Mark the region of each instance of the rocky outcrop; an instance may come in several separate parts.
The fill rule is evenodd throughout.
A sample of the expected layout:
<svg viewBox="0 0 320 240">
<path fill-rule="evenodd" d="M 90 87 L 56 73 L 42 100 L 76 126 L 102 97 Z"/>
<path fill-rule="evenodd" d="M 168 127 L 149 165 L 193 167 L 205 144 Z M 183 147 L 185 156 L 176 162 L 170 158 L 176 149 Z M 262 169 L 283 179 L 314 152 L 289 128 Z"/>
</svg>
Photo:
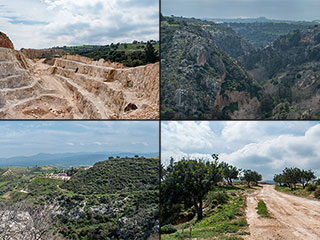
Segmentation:
<svg viewBox="0 0 320 240">
<path fill-rule="evenodd" d="M 155 119 L 159 117 L 159 64 L 154 64 L 133 68 L 125 68 L 121 65 L 102 61 L 93 61 L 84 57 L 68 55 L 54 60 L 53 66 L 44 64 L 42 59 L 35 62 L 26 57 L 24 53 L 10 49 L 0 48 L 0 118 L 7 118 L 23 119 L 28 118 L 65 119 Z"/>
<path fill-rule="evenodd" d="M 24 47 L 21 51 L 27 58 L 32 59 L 40 59 L 45 58 L 60 57 L 67 53 L 62 49 L 24 49 Z"/>
<path fill-rule="evenodd" d="M 0 33 L 0 47 L 14 49 L 14 45 L 13 44 L 9 38 L 5 33 L 1 32 Z"/>
<path fill-rule="evenodd" d="M 250 48 L 250 44 L 243 40 L 238 36 L 231 29 L 227 29 L 216 24 L 200 20 L 174 17 L 164 17 L 162 25 L 161 68 L 161 108 L 162 118 L 167 119 L 227 119 L 234 118 L 240 114 L 243 119 L 251 118 L 257 119 L 257 111 L 252 112 L 250 115 L 242 115 L 240 112 L 246 108 L 249 103 L 257 101 L 260 92 L 253 79 L 245 70 L 237 59 L 231 57 L 247 53 Z"/>
</svg>

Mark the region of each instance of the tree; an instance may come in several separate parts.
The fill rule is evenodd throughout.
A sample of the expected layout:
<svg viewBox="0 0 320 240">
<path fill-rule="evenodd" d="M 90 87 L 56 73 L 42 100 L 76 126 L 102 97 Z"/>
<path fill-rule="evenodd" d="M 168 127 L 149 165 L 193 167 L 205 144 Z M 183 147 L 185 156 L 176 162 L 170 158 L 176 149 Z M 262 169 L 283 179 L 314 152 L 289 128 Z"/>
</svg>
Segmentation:
<svg viewBox="0 0 320 240">
<path fill-rule="evenodd" d="M 281 174 L 275 174 L 273 180 L 275 182 L 280 184 L 281 187 L 284 182 L 285 184 L 284 178 L 285 177 Z"/>
<path fill-rule="evenodd" d="M 282 174 L 285 182 L 290 185 L 291 190 L 296 189 L 296 184 L 300 182 L 301 182 L 301 170 L 297 168 L 285 168 Z"/>
<path fill-rule="evenodd" d="M 145 54 L 145 58 L 147 63 L 155 63 L 157 60 L 157 55 L 155 50 L 152 44 L 148 41 L 146 46 L 144 54 Z"/>
<path fill-rule="evenodd" d="M 239 170 L 234 166 L 227 164 L 229 163 L 223 162 L 220 165 L 223 170 L 223 174 L 224 178 L 228 183 L 228 184 L 232 185 L 232 181 L 234 178 L 234 180 L 238 179 Z"/>
<path fill-rule="evenodd" d="M 249 188 L 252 181 L 255 185 L 259 184 L 257 183 L 262 180 L 262 175 L 255 171 L 249 170 L 243 170 L 243 176 L 241 178 L 242 181 L 246 181 L 248 185 Z"/>
<path fill-rule="evenodd" d="M 315 176 L 313 171 L 309 170 L 308 171 L 306 170 L 302 170 L 301 173 L 300 181 L 303 186 L 303 189 L 305 189 L 306 183 L 307 183 L 312 180 L 316 178 L 316 176 Z"/>
<path fill-rule="evenodd" d="M 217 182 L 221 181 L 223 176 L 223 171 L 218 163 L 218 155 L 213 155 L 215 162 L 209 161 L 205 162 L 201 160 L 189 160 L 183 159 L 168 166 L 165 172 L 165 175 L 161 184 L 161 199 L 162 205 L 172 206 L 173 204 L 182 203 L 186 206 L 194 206 L 197 215 L 197 219 L 200 220 L 203 218 L 203 200 L 205 196 Z"/>
</svg>

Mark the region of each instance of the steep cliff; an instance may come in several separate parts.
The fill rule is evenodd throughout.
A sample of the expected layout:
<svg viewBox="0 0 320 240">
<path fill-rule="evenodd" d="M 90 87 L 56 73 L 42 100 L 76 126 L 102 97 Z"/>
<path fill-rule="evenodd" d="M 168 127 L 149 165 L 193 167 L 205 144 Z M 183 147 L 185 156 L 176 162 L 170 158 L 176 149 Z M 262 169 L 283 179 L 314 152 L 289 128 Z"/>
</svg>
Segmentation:
<svg viewBox="0 0 320 240">
<path fill-rule="evenodd" d="M 203 119 L 256 118 L 258 113 L 260 93 L 260 88 L 237 60 L 231 56 L 237 57 L 247 53 L 253 48 L 238 36 L 231 29 L 227 29 L 211 22 L 203 21 L 192 19 L 169 17 L 163 17 L 161 25 L 162 31 L 161 66 L 161 96 L 162 104 L 161 109 L 162 117 L 166 119 L 182 119 L 186 118 Z"/>
<path fill-rule="evenodd" d="M 134 68 L 125 68 L 120 64 L 101 61 L 94 61 L 78 56 L 67 55 L 53 60 L 53 66 L 44 63 L 44 59 L 33 61 L 25 56 L 23 52 L 5 48 L 0 48 L 0 118 L 13 119 L 37 118 L 54 119 L 58 118 L 77 119 L 155 119 L 159 117 L 159 64 L 151 64 Z"/>
</svg>

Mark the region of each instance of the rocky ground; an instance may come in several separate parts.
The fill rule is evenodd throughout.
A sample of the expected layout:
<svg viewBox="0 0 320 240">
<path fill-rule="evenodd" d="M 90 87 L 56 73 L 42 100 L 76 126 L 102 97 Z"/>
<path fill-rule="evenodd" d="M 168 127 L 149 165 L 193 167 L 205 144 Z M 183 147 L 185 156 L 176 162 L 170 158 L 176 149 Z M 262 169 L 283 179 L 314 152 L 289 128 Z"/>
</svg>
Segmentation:
<svg viewBox="0 0 320 240">
<path fill-rule="evenodd" d="M 125 119 L 159 119 L 159 63 L 131 68 L 126 68 L 121 65 L 103 61 L 93 61 L 87 58 L 75 55 L 67 55 L 47 61 L 43 59 L 28 59 L 23 51 L 17 51 L 10 47 L 9 40 L 1 37 L 0 46 L 0 118 L 5 119 Z M 31 54 L 29 50 L 27 55 Z"/>
</svg>

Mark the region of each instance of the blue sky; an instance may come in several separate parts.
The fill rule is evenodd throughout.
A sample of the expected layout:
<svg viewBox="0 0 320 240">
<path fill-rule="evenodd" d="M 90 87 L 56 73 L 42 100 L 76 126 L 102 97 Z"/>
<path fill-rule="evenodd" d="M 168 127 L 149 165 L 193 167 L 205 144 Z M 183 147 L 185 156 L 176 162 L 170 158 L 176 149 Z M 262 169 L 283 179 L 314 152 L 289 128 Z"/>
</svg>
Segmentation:
<svg viewBox="0 0 320 240">
<path fill-rule="evenodd" d="M 319 13 L 320 5 L 320 0 L 196 0 L 198 1 L 190 0 L 162 0 L 162 13 L 165 15 L 170 15 L 201 18 L 203 17 L 220 18 L 256 18 L 261 16 L 273 19 L 298 20 L 316 20 L 320 19 Z"/>
<path fill-rule="evenodd" d="M 163 122 L 161 127 L 162 143 L 161 161 L 166 165 L 172 155 L 177 161 L 183 157 L 210 159 L 211 154 L 218 153 L 221 161 L 225 161 L 238 167 L 244 169 L 252 169 L 261 173 L 265 180 L 271 180 L 275 173 L 279 173 L 286 167 L 297 167 L 305 169 L 313 169 L 320 178 L 320 122 L 310 121 L 290 122 L 292 121 L 271 121 L 267 122 L 259 121 L 206 121 L 198 122 L 188 121 L 186 122 Z"/>
<path fill-rule="evenodd" d="M 159 123 L 156 121 L 66 121 L 0 121 L 0 158 L 25 155 L 26 156 L 34 155 L 39 153 L 94 152 L 131 152 L 136 153 L 159 152 Z"/>
<path fill-rule="evenodd" d="M 72 45 L 82 45 L 86 44 L 99 45 L 121 42 L 131 42 L 134 40 L 146 41 L 151 39 L 155 40 L 159 39 L 159 0 L 12 0 L 1 0 L 0 5 L 0 30 L 6 33 L 12 40 L 16 49 L 25 48 L 45 48 L 57 46 Z"/>
</svg>

